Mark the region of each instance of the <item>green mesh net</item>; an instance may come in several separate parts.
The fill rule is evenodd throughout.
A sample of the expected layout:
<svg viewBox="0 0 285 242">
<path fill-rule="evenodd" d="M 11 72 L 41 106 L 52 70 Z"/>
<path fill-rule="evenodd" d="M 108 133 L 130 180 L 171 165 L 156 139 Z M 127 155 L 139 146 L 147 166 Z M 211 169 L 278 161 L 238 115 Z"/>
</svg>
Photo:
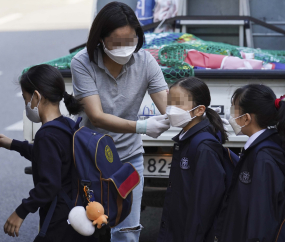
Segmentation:
<svg viewBox="0 0 285 242">
<path fill-rule="evenodd" d="M 209 41 L 205 41 L 191 34 L 183 33 L 173 33 L 168 32 L 164 33 L 145 33 L 145 42 L 142 48 L 152 54 L 160 66 L 165 78 L 168 83 L 174 83 L 178 78 L 193 76 L 194 72 L 193 67 L 184 61 L 189 50 L 194 49 L 206 53 L 235 56 L 241 58 L 241 52 L 248 53 L 254 53 L 254 58 L 266 62 L 266 63 L 273 62 L 285 63 L 285 51 L 263 50 L 237 46 L 221 43 Z M 62 70 L 70 69 L 70 65 L 72 58 L 83 48 L 81 48 L 66 56 L 50 61 L 43 63 L 48 64 Z M 26 68 L 23 72 L 27 72 L 29 68 Z"/>
<path fill-rule="evenodd" d="M 188 65 L 174 65 L 171 67 L 165 67 L 161 66 L 161 69 L 164 75 L 164 77 L 168 84 L 169 83 L 173 83 L 177 80 L 184 77 L 194 76 L 194 71 L 192 67 Z"/>
<path fill-rule="evenodd" d="M 249 48 L 241 47 L 237 47 L 235 48 L 239 51 L 243 51 L 245 53 L 254 53 L 254 59 L 261 60 L 267 63 L 273 62 L 277 62 L 285 64 L 285 51 L 266 50 Z"/>
<path fill-rule="evenodd" d="M 82 49 L 79 49 L 74 52 L 66 56 L 46 62 L 42 63 L 43 64 L 47 64 L 55 67 L 60 70 L 70 69 L 70 64 L 73 57 Z M 27 72 L 31 67 L 30 67 L 23 69 L 23 73 Z"/>
<path fill-rule="evenodd" d="M 209 41 L 204 41 L 196 37 L 196 39 L 187 38 L 188 34 L 184 34 L 186 35 L 180 37 L 181 40 L 185 40 L 178 43 L 174 43 L 167 46 L 162 47 L 159 51 L 159 60 L 162 65 L 173 66 L 179 66 L 183 67 L 188 64 L 184 61 L 186 57 L 189 50 L 192 49 L 205 53 L 214 54 L 233 56 L 241 58 L 241 52 L 254 54 L 254 59 L 263 61 L 266 63 L 277 62 L 281 63 L 285 63 L 285 51 L 266 50 L 235 46 L 233 45 L 215 42 Z"/>
</svg>

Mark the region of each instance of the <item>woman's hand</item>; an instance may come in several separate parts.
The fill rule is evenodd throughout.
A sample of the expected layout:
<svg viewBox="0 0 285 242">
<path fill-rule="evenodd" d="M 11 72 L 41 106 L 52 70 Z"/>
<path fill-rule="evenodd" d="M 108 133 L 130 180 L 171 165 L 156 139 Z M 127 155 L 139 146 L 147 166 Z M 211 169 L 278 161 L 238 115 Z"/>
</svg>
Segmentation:
<svg viewBox="0 0 285 242">
<path fill-rule="evenodd" d="M 164 132 L 170 128 L 170 122 L 166 114 L 164 115 L 160 115 L 151 117 L 145 120 L 138 120 L 136 124 L 136 132 L 142 134 L 146 134 L 151 137 L 153 138 L 157 138 L 158 137 Z"/>
<path fill-rule="evenodd" d="M 7 148 L 5 149 L 10 149 L 12 141 L 13 140 L 9 138 L 2 134 L 0 134 L 0 147 Z"/>
<path fill-rule="evenodd" d="M 13 212 L 12 214 L 7 220 L 4 226 L 4 232 L 10 236 L 16 237 L 15 236 L 15 234 L 18 238 L 19 234 L 19 230 L 23 222 L 23 219 L 22 219 L 18 216 L 16 212 Z"/>
</svg>

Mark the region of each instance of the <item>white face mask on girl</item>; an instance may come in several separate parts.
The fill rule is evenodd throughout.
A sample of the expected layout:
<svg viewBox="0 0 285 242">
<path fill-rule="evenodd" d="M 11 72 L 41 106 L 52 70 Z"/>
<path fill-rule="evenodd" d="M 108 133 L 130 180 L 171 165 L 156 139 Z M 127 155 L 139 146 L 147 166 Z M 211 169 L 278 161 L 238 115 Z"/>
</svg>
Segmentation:
<svg viewBox="0 0 285 242">
<path fill-rule="evenodd" d="M 41 122 L 41 120 L 39 114 L 38 107 L 41 100 L 41 96 L 40 94 L 40 99 L 36 107 L 35 106 L 33 110 L 31 107 L 31 103 L 34 95 L 34 92 L 30 101 L 30 102 L 27 103 L 26 108 L 26 115 L 29 120 L 35 123 L 37 123 Z"/>
<path fill-rule="evenodd" d="M 166 111 L 166 113 L 170 121 L 171 126 L 176 127 L 184 128 L 189 122 L 193 120 L 196 116 L 192 117 L 191 116 L 190 112 L 194 110 L 200 106 L 200 105 L 188 111 L 186 111 L 175 106 L 167 106 Z"/>
<path fill-rule="evenodd" d="M 123 65 L 127 63 L 130 59 L 134 52 L 136 48 L 136 45 L 132 46 L 126 46 L 118 48 L 119 49 L 108 50 L 105 46 L 104 42 L 102 40 L 104 52 L 114 61 L 119 64 Z"/>
<path fill-rule="evenodd" d="M 237 119 L 244 116 L 245 115 L 247 114 L 244 114 L 236 118 L 233 118 L 233 117 L 229 119 L 229 122 L 232 127 L 234 131 L 237 136 L 242 135 L 244 135 L 241 130 L 242 128 L 246 126 L 246 125 L 241 126 L 237 124 L 236 119 Z"/>
</svg>

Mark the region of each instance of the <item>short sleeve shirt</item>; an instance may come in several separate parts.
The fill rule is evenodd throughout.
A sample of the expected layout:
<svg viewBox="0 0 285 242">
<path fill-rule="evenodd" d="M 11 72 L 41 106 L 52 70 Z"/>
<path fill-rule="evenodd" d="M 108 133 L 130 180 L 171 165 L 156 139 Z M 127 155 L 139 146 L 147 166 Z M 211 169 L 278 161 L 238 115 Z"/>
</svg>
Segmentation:
<svg viewBox="0 0 285 242">
<path fill-rule="evenodd" d="M 150 94 L 156 93 L 168 89 L 167 83 L 165 81 L 162 71 L 154 57 L 148 52 L 142 49 L 133 55 L 127 64 L 124 65 L 120 74 L 115 79 L 104 65 L 101 51 L 99 48 L 95 50 L 94 57 L 94 62 L 90 62 L 88 53 L 86 48 L 74 56 L 71 63 L 72 78 L 74 94 L 77 99 L 81 99 L 88 96 L 95 95 L 99 95 L 104 113 L 111 114 L 124 119 L 135 121 L 138 119 L 138 112 L 146 91 Z M 93 126 L 85 113 L 79 115 L 83 117 L 82 125 L 104 134 L 108 134 L 112 136 L 115 142 L 120 158 L 123 160 L 144 152 L 142 145 L 141 135 L 130 133 L 115 133 Z"/>
</svg>

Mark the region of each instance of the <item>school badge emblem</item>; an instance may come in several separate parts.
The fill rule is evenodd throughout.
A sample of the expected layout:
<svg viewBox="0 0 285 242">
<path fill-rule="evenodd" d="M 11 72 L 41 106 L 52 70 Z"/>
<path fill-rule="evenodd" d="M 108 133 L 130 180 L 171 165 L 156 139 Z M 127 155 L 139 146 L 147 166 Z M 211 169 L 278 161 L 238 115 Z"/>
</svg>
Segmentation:
<svg viewBox="0 0 285 242">
<path fill-rule="evenodd" d="M 107 160 L 111 163 L 113 162 L 113 154 L 111 148 L 107 145 L 105 148 L 105 155 Z"/>
<path fill-rule="evenodd" d="M 181 159 L 180 165 L 181 169 L 185 169 L 185 170 L 190 168 L 190 166 L 188 162 L 188 158 L 184 157 Z"/>
<path fill-rule="evenodd" d="M 247 184 L 251 183 L 251 177 L 249 172 L 247 171 L 242 171 L 239 176 L 239 179 L 242 183 Z"/>
</svg>

